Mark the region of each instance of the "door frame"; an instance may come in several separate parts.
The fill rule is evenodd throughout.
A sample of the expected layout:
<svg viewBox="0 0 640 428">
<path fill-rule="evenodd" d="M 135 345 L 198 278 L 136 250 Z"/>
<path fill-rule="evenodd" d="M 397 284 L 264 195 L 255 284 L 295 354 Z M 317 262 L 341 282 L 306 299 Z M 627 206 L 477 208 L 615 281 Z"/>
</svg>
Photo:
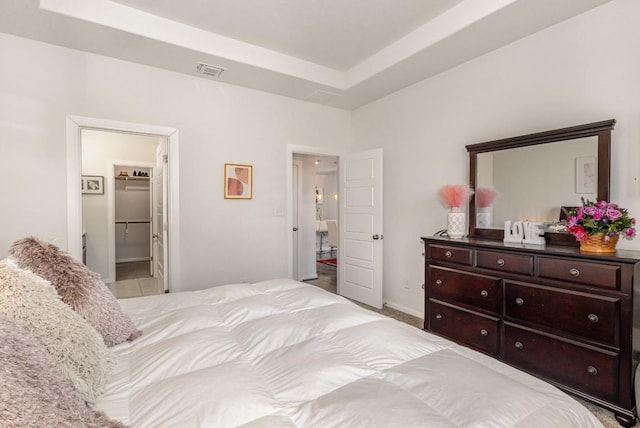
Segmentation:
<svg viewBox="0 0 640 428">
<path fill-rule="evenodd" d="M 169 161 L 167 167 L 168 198 L 167 203 L 168 208 L 169 238 L 168 247 L 169 259 L 166 263 L 169 275 L 168 279 L 170 292 L 172 284 L 176 283 L 180 277 L 180 260 L 179 256 L 180 242 L 179 187 L 179 130 L 174 128 L 71 115 L 66 115 L 67 180 L 67 248 L 69 253 L 78 260 L 82 260 L 82 198 L 80 180 L 82 173 L 81 130 L 87 129 L 135 134 L 158 136 L 167 138 L 168 154 Z"/>
<path fill-rule="evenodd" d="M 328 148 L 308 146 L 292 144 L 287 144 L 286 161 L 287 174 L 286 178 L 287 182 L 286 213 L 287 259 L 287 266 L 288 278 L 293 278 L 293 227 L 293 158 L 294 154 L 298 154 L 320 156 L 332 156 L 338 158 L 338 165 L 340 162 L 340 157 L 347 153 L 347 150 L 336 148 Z"/>
<path fill-rule="evenodd" d="M 292 233 L 292 273 L 291 278 L 299 281 L 300 263 L 299 257 L 300 239 L 300 234 L 293 231 L 293 227 L 297 227 L 298 223 L 295 217 L 299 217 L 299 207 L 295 205 L 299 203 L 299 197 L 301 177 L 300 173 L 302 164 L 301 160 L 293 159 L 292 162 L 292 201 L 291 205 L 292 213 L 292 225 L 291 229 Z"/>
</svg>

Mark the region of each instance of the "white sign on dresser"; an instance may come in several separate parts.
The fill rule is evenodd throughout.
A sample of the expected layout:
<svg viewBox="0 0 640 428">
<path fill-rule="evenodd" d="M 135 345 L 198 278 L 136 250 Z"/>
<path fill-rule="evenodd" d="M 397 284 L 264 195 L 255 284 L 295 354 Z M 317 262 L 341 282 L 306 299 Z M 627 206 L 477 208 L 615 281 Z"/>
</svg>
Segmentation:
<svg viewBox="0 0 640 428">
<path fill-rule="evenodd" d="M 544 232 L 544 222 L 515 221 L 512 226 L 511 221 L 505 221 L 504 228 L 504 242 L 540 245 L 545 245 Z"/>
</svg>

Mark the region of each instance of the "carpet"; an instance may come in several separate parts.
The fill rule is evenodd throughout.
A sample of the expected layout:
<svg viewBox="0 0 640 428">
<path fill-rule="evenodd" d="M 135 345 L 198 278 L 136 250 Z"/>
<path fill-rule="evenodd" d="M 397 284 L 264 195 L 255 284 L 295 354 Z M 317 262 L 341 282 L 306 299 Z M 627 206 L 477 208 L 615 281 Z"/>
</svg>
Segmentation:
<svg viewBox="0 0 640 428">
<path fill-rule="evenodd" d="M 329 258 L 331 259 L 327 259 L 317 260 L 317 263 L 319 263 L 327 265 L 336 267 L 337 266 L 337 262 L 336 258 Z"/>
</svg>

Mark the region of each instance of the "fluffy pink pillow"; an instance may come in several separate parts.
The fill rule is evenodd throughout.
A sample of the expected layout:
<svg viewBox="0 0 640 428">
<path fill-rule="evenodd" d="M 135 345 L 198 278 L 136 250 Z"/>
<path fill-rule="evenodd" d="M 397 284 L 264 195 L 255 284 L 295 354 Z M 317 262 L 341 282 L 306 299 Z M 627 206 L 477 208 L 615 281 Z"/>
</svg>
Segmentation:
<svg viewBox="0 0 640 428">
<path fill-rule="evenodd" d="M 63 301 L 69 305 L 101 334 L 106 345 L 110 347 L 128 340 L 132 341 L 143 333 L 136 329 L 129 317 L 124 314 L 115 298 L 96 273 L 92 272 L 81 263 L 62 251 L 54 245 L 41 241 L 34 237 L 29 237 L 13 242 L 9 252 L 14 258 L 19 267 L 29 270 L 47 280 L 53 285 Z"/>
<path fill-rule="evenodd" d="M 112 364 L 110 353 L 99 333 L 77 313 L 64 303 L 49 282 L 30 271 L 22 269 L 7 261 L 0 261 L 0 315 L 10 318 L 18 325 L 28 331 L 44 345 L 59 365 L 60 369 L 73 384 L 80 397 L 89 402 L 93 402 L 103 391 Z"/>
<path fill-rule="evenodd" d="M 90 427 L 125 428 L 123 424 L 109 420 L 103 413 L 89 409 L 74 388 L 71 382 L 59 369 L 53 357 L 41 343 L 26 330 L 20 327 L 10 319 L 0 316 L 0 368 L 0 426 L 25 427 L 48 426 L 63 427 Z"/>
</svg>

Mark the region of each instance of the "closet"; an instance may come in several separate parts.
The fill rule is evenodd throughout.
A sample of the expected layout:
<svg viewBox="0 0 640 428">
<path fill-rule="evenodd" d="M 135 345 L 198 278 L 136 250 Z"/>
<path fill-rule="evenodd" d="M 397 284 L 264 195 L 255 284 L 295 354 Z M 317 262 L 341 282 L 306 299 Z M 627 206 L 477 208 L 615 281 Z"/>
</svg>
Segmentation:
<svg viewBox="0 0 640 428">
<path fill-rule="evenodd" d="M 115 165 L 114 169 L 115 213 L 115 231 L 116 265 L 135 262 L 148 262 L 148 266 L 143 263 L 141 275 L 152 276 L 151 217 L 151 168 L 130 167 L 123 165 Z"/>
</svg>

